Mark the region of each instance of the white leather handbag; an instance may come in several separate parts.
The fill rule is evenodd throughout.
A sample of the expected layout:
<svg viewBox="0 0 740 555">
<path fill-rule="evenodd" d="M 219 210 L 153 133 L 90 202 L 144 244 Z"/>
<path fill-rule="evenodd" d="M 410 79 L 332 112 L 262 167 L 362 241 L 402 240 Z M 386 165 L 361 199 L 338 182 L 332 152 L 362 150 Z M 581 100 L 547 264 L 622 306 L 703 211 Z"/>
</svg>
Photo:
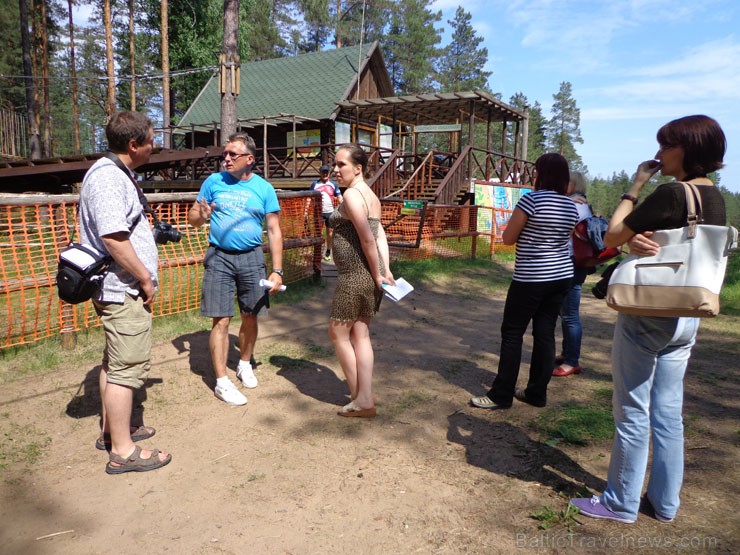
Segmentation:
<svg viewBox="0 0 740 555">
<path fill-rule="evenodd" d="M 656 231 L 650 238 L 660 245 L 659 252 L 653 256 L 628 255 L 619 265 L 610 278 L 606 299 L 608 306 L 620 312 L 646 316 L 679 317 L 714 317 L 720 313 L 719 296 L 725 273 L 729 251 L 737 246 L 738 230 L 731 226 L 717 226 L 701 224 L 701 198 L 694 184 L 683 183 L 687 197 L 688 219 L 686 227 L 676 229 Z"/>
</svg>

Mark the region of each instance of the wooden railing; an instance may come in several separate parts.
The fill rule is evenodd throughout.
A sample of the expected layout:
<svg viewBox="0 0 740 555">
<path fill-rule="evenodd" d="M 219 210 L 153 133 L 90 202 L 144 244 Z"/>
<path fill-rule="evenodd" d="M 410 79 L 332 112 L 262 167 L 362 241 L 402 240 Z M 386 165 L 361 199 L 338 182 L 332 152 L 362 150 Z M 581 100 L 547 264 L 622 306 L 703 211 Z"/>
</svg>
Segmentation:
<svg viewBox="0 0 740 555">
<path fill-rule="evenodd" d="M 525 160 L 498 153 L 477 148 L 470 148 L 470 155 L 471 169 L 469 178 L 479 180 L 493 182 L 510 183 L 516 185 L 525 185 L 533 183 L 533 174 L 534 164 Z"/>
<path fill-rule="evenodd" d="M 471 147 L 467 145 L 455 161 L 447 174 L 434 192 L 433 202 L 439 204 L 455 204 L 461 192 L 466 191 L 470 181 L 468 174 L 469 159 Z"/>
<path fill-rule="evenodd" d="M 367 183 L 379 198 L 387 198 L 398 184 L 400 175 L 398 169 L 400 161 L 398 151 L 393 151 L 384 164 L 368 179 Z"/>
</svg>

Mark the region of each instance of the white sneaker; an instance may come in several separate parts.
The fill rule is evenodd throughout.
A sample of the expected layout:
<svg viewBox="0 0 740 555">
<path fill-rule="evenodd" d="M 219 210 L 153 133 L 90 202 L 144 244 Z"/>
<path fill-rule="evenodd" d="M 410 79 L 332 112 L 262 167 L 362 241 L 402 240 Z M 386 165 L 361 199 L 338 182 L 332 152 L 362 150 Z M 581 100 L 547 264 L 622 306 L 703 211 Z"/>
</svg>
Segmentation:
<svg viewBox="0 0 740 555">
<path fill-rule="evenodd" d="M 215 396 L 228 404 L 236 406 L 241 406 L 247 404 L 247 399 L 236 387 L 230 380 L 226 384 L 222 385 L 217 384 L 214 390 Z"/>
<path fill-rule="evenodd" d="M 237 368 L 237 372 L 236 376 L 242 383 L 245 387 L 250 389 L 258 387 L 258 381 L 249 362 L 240 361 Z"/>
</svg>

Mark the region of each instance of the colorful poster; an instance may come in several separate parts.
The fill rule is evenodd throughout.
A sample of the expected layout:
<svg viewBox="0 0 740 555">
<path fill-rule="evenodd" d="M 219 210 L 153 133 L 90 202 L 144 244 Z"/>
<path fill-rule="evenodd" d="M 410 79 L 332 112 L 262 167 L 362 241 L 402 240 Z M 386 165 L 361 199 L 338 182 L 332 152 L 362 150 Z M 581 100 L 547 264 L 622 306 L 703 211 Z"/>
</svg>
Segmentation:
<svg viewBox="0 0 740 555">
<path fill-rule="evenodd" d="M 475 205 L 492 208 L 494 210 L 482 210 L 478 212 L 478 230 L 491 233 L 495 214 L 496 235 L 500 235 L 505 228 L 513 210 L 520 198 L 532 190 L 527 188 L 516 188 L 498 185 L 488 185 L 475 183 L 474 187 Z"/>
<path fill-rule="evenodd" d="M 317 146 L 321 144 L 320 129 L 313 129 L 311 130 L 299 130 L 295 132 L 295 143 L 298 153 L 303 156 L 317 156 L 320 152 L 320 148 Z M 287 132 L 287 140 L 288 152 L 292 154 L 293 138 L 293 132 Z"/>
</svg>

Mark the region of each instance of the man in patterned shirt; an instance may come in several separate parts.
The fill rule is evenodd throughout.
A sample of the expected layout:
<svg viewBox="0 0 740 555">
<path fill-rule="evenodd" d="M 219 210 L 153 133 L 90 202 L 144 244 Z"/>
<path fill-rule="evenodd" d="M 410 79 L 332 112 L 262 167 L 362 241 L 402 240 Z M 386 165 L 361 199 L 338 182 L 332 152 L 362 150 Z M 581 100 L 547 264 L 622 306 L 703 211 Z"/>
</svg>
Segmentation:
<svg viewBox="0 0 740 555">
<path fill-rule="evenodd" d="M 143 450 L 133 442 L 154 436 L 154 428 L 131 428 L 133 393 L 144 385 L 150 367 L 151 351 L 151 308 L 157 292 L 158 253 L 152 231 L 141 204 L 138 186 L 133 170 L 148 162 L 154 145 L 154 138 L 151 121 L 141 113 L 124 111 L 113 115 L 105 129 L 110 152 L 95 163 L 85 175 L 80 196 L 80 236 L 82 244 L 108 254 L 114 259 L 93 302 L 104 328 L 106 341 L 100 378 L 100 389 L 103 406 L 101 437 L 95 445 L 110 452 L 106 473 L 113 474 L 154 470 L 171 462 L 171 455 L 157 450 Z"/>
</svg>

